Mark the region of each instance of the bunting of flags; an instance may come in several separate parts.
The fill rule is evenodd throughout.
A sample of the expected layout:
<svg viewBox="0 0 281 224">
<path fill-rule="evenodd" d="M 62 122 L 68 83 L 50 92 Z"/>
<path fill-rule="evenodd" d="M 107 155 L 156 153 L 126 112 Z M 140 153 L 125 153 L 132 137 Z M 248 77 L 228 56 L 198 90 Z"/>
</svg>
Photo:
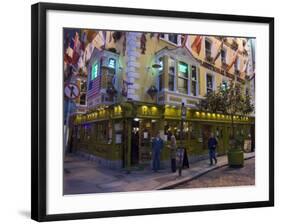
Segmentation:
<svg viewBox="0 0 281 224">
<path fill-rule="evenodd" d="M 195 51 L 199 56 L 201 49 L 201 45 L 203 37 L 201 36 L 196 36 L 195 40 L 194 41 L 191 46 L 192 50 Z"/>
<path fill-rule="evenodd" d="M 213 60 L 214 63 L 216 60 L 217 60 L 221 53 L 221 51 L 223 48 L 223 40 L 218 48 L 217 52 Z"/>
</svg>

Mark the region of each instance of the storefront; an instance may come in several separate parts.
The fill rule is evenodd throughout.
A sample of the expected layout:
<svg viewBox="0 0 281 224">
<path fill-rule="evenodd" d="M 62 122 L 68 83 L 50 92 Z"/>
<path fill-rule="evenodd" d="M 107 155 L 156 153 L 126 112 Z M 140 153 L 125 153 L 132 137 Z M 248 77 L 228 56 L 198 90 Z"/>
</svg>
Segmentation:
<svg viewBox="0 0 281 224">
<path fill-rule="evenodd" d="M 127 102 L 122 104 L 105 107 L 101 107 L 98 109 L 82 115 L 76 115 L 73 119 L 71 131 L 71 146 L 72 150 L 89 155 L 89 158 L 96 161 L 102 165 L 112 168 L 122 168 L 131 169 L 132 167 L 145 166 L 149 165 L 151 160 L 151 142 L 159 131 L 161 136 L 165 143 L 165 146 L 161 154 L 162 166 L 169 164 L 170 155 L 168 147 L 171 136 L 175 135 L 179 146 L 181 145 L 186 147 L 190 158 L 199 158 L 207 155 L 207 141 L 212 131 L 218 139 L 218 154 L 222 155 L 226 153 L 228 149 L 228 142 L 231 131 L 231 117 L 227 115 L 202 112 L 191 109 L 187 110 L 186 118 L 183 124 L 183 139 L 180 139 L 181 127 L 181 109 L 174 106 L 161 106 L 153 104 L 145 104 L 139 103 Z M 254 126 L 254 118 L 241 116 L 234 116 L 235 135 L 243 139 L 254 138 L 252 130 Z"/>
</svg>

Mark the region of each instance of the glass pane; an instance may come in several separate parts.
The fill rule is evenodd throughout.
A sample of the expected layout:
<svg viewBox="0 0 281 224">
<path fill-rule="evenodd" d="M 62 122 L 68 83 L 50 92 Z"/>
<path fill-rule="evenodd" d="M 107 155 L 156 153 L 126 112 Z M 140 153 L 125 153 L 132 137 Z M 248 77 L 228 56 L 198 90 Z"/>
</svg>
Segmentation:
<svg viewBox="0 0 281 224">
<path fill-rule="evenodd" d="M 173 43 L 177 44 L 177 34 L 169 34 L 169 41 L 173 42 Z"/>
<path fill-rule="evenodd" d="M 194 81 L 192 81 L 191 92 L 192 95 L 194 96 L 198 95 L 196 94 L 197 90 L 197 83 Z"/>
<path fill-rule="evenodd" d="M 207 75 L 207 88 L 212 89 L 213 89 L 213 77 L 211 75 Z"/>
<path fill-rule="evenodd" d="M 159 75 L 158 78 L 159 91 L 163 90 L 162 89 L 162 75 Z"/>
<path fill-rule="evenodd" d="M 196 81 L 197 79 L 197 71 L 196 66 L 192 66 L 192 80 Z"/>
<path fill-rule="evenodd" d="M 179 76 L 181 76 L 187 78 L 188 78 L 188 65 L 182 62 L 179 62 L 178 66 L 178 70 Z"/>
<path fill-rule="evenodd" d="M 178 81 L 178 88 L 179 92 L 187 94 L 188 93 L 188 89 L 187 80 L 183 78 L 180 78 L 179 76 Z"/>
<path fill-rule="evenodd" d="M 175 74 L 175 60 L 171 58 L 169 58 L 169 73 L 173 75 Z"/>
<path fill-rule="evenodd" d="M 173 75 L 169 75 L 169 89 L 170 91 L 174 91 L 174 76 Z"/>
</svg>

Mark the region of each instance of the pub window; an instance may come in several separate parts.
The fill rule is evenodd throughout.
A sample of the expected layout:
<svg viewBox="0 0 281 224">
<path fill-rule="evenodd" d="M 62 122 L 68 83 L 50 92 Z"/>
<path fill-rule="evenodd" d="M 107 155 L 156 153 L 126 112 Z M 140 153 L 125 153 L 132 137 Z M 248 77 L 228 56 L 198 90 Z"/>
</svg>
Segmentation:
<svg viewBox="0 0 281 224">
<path fill-rule="evenodd" d="M 80 96 L 80 105 L 86 105 L 86 93 L 82 93 Z"/>
<path fill-rule="evenodd" d="M 176 34 L 169 34 L 168 36 L 168 40 L 173 43 L 178 44 L 178 35 Z"/>
<path fill-rule="evenodd" d="M 160 35 L 161 36 L 159 37 L 164 39 L 165 38 L 165 34 L 161 33 Z"/>
<path fill-rule="evenodd" d="M 170 91 L 174 91 L 174 87 L 175 73 L 175 60 L 171 58 L 169 58 L 169 71 L 168 69 L 169 80 L 168 87 Z"/>
<path fill-rule="evenodd" d="M 211 93 L 214 89 L 212 88 L 214 87 L 213 84 L 213 76 L 209 74 L 207 74 L 206 79 L 206 84 L 207 94 Z"/>
<path fill-rule="evenodd" d="M 158 70 L 158 75 L 159 73 L 158 78 L 158 87 L 159 91 L 161 91 L 163 87 L 162 78 L 163 80 L 164 70 L 164 59 L 165 58 L 161 57 L 158 59 L 160 67 Z"/>
<path fill-rule="evenodd" d="M 228 84 L 227 80 L 223 80 L 222 82 L 222 86 L 221 84 L 223 90 L 226 90 L 228 88 Z"/>
<path fill-rule="evenodd" d="M 240 62 L 239 58 L 237 56 L 236 62 L 235 60 L 234 68 L 235 72 L 239 72 Z"/>
<path fill-rule="evenodd" d="M 182 62 L 179 62 L 178 65 L 178 91 L 185 94 L 188 94 L 188 85 L 189 81 L 188 72 L 188 65 Z"/>
<path fill-rule="evenodd" d="M 211 44 L 212 45 L 210 40 L 206 39 L 205 42 L 205 56 L 206 58 L 210 58 L 211 56 L 211 46 L 212 48 Z"/>
<path fill-rule="evenodd" d="M 226 64 L 226 49 L 222 48 L 221 51 L 221 64 Z"/>
<path fill-rule="evenodd" d="M 82 92 L 86 92 L 87 90 L 87 82 L 83 80 L 82 80 L 80 84 L 80 91 Z"/>
<path fill-rule="evenodd" d="M 196 66 L 192 66 L 191 69 L 192 67 L 191 76 L 191 95 L 195 96 L 197 95 L 198 83 L 197 68 Z"/>
<path fill-rule="evenodd" d="M 108 70 L 107 85 L 108 88 L 112 87 L 115 84 L 113 83 L 116 70 L 116 60 L 112 58 L 109 58 L 108 63 Z"/>
</svg>

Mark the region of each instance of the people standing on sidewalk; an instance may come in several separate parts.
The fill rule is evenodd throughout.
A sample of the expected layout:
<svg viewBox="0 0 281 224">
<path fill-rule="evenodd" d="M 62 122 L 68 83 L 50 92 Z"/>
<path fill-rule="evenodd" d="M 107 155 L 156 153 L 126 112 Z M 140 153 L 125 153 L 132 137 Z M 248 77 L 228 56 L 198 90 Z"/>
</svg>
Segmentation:
<svg viewBox="0 0 281 224">
<path fill-rule="evenodd" d="M 171 167 L 171 170 L 173 173 L 176 172 L 176 153 L 177 147 L 176 138 L 173 134 L 171 137 L 171 145 L 168 146 L 170 150 Z"/>
<path fill-rule="evenodd" d="M 158 131 L 156 138 L 153 139 L 152 144 L 152 164 L 154 172 L 158 172 L 158 171 L 160 167 L 160 158 L 161 152 L 163 148 L 164 144 L 163 141 L 160 136 L 160 134 Z"/>
<path fill-rule="evenodd" d="M 208 147 L 209 153 L 210 165 L 213 165 L 213 159 L 216 165 L 217 162 L 216 153 L 217 143 L 218 145 L 218 143 L 212 132 L 210 135 L 210 138 L 208 140 Z"/>
</svg>

